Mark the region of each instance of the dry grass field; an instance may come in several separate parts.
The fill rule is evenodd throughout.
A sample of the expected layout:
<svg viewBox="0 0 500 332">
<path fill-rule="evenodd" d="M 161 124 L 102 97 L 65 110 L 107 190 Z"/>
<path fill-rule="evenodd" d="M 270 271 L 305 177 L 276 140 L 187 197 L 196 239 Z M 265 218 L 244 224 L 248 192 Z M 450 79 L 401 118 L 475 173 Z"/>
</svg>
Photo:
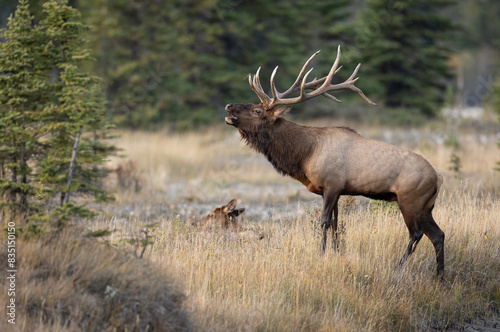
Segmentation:
<svg viewBox="0 0 500 332">
<path fill-rule="evenodd" d="M 145 331 L 152 328 L 158 331 L 171 330 L 188 330 L 190 326 L 187 313 L 182 309 L 183 295 L 164 269 L 144 260 L 138 260 L 131 254 L 122 250 L 118 250 L 87 235 L 85 230 L 69 227 L 61 232 L 49 232 L 37 237 L 27 240 L 20 237 L 16 242 L 18 272 L 16 278 L 16 325 L 8 323 L 4 304 L 1 310 L 0 331 L 60 332 L 71 331 Z M 0 293 L 0 300 L 6 304 L 8 300 L 7 291 Z M 6 249 L 3 245 L 0 249 L 0 257 L 7 257 Z M 1 285 L 5 287 L 5 278 L 2 278 Z"/>
<path fill-rule="evenodd" d="M 407 230 L 396 206 L 359 198 L 342 200 L 340 216 L 341 243 L 338 251 L 327 250 L 325 255 L 320 254 L 318 221 L 322 199 L 310 193 L 298 182 L 277 174 L 267 160 L 243 145 L 233 128 L 219 127 L 196 133 L 142 132 L 123 132 L 115 144 L 122 148 L 124 157 L 111 160 L 109 165 L 115 169 L 107 184 L 116 194 L 116 203 L 95 207 L 104 211 L 95 219 L 80 222 L 89 231 L 108 229 L 111 235 L 99 241 L 106 249 L 85 251 L 98 267 L 88 273 L 100 275 L 113 260 L 117 264 L 114 287 L 126 299 L 137 296 L 145 311 L 164 305 L 148 297 L 157 292 L 167 292 L 161 285 L 184 294 L 183 300 L 174 300 L 173 311 L 188 312 L 184 317 L 167 320 L 167 330 L 191 329 L 201 331 L 429 331 L 499 331 L 500 325 L 500 172 L 492 171 L 500 157 L 495 141 L 466 130 L 461 137 L 461 172 L 459 176 L 449 170 L 450 149 L 434 140 L 430 129 L 423 130 L 416 144 L 403 140 L 396 142 L 423 155 L 444 173 L 445 182 L 434 210 L 434 217 L 445 233 L 445 284 L 435 278 L 435 250 L 425 236 L 406 265 L 398 270 L 397 265 L 407 244 Z M 235 197 L 246 210 L 242 223 L 250 230 L 241 234 L 221 229 L 200 232 L 188 222 L 227 202 Z M 370 137 L 386 137 L 384 129 L 356 128 Z M 110 261 L 108 251 L 113 247 L 127 254 Z M 103 308 L 96 314 L 98 318 L 113 316 Z M 124 280 L 145 278 L 134 283 L 119 281 L 122 272 Z M 155 268 L 145 271 L 136 264 L 146 264 Z M 99 300 L 105 302 L 106 295 L 92 299 L 100 307 Z M 131 310 L 131 314 L 146 320 L 150 318 Z M 135 330 L 146 330 L 139 319 Z M 70 291 L 70 283 L 55 288 Z M 86 310 L 89 301 L 82 304 L 79 312 Z M 110 282 L 98 279 L 102 288 Z M 123 256 L 130 261 L 130 267 L 123 263 Z M 75 320 L 83 318 L 75 313 Z M 37 287 L 32 292 L 41 292 Z"/>
<path fill-rule="evenodd" d="M 111 237 L 111 242 L 120 243 L 121 239 L 144 236 L 136 230 L 151 224 L 148 235 L 154 243 L 146 252 L 146 257 L 170 273 L 184 291 L 187 298 L 185 304 L 196 330 L 227 331 L 357 331 L 462 330 L 479 326 L 487 331 L 499 329 L 500 289 L 500 173 L 492 170 L 500 157 L 494 140 L 482 143 L 474 132 L 465 132 L 461 138 L 461 173 L 459 178 L 450 170 L 450 149 L 433 141 L 430 131 L 415 145 L 399 142 L 422 154 L 444 172 L 445 182 L 434 213 L 435 218 L 446 234 L 446 284 L 440 284 L 435 278 L 435 256 L 430 240 L 424 238 L 404 269 L 395 268 L 407 244 L 407 230 L 396 207 L 359 198 L 343 201 L 341 246 L 339 251 L 320 256 L 318 220 L 321 200 L 295 181 L 277 174 L 265 158 L 246 148 L 234 131 L 216 127 L 205 132 L 184 134 L 131 132 L 122 133 L 119 143 L 127 160 L 133 160 L 133 177 L 140 179 L 142 187 L 138 193 L 131 188 L 117 190 L 117 205 L 88 226 L 93 229 L 106 228 L 118 230 Z M 226 202 L 235 197 L 247 210 L 246 226 L 256 231 L 241 234 L 220 230 L 202 233 L 185 222 Z M 383 135 L 383 129 L 360 128 L 376 138 Z M 124 159 L 115 159 L 113 165 L 124 164 Z M 256 232 L 266 236 L 258 241 Z"/>
</svg>

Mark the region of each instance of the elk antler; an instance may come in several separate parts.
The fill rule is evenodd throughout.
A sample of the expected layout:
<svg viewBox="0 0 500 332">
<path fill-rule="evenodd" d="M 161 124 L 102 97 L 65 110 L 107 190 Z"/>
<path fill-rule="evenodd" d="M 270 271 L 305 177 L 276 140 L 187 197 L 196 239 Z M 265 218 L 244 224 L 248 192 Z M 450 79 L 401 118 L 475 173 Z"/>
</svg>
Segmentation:
<svg viewBox="0 0 500 332">
<path fill-rule="evenodd" d="M 272 99 L 263 91 L 259 78 L 260 66 L 254 76 L 249 75 L 249 83 L 253 90 L 257 95 L 266 109 L 270 110 L 280 105 L 293 105 L 321 95 L 329 99 L 340 103 L 341 101 L 327 92 L 333 91 L 347 89 L 358 93 L 364 100 L 373 105 L 377 105 L 365 96 L 361 89 L 353 85 L 360 77 L 355 77 L 359 69 L 361 64 L 358 65 L 350 77 L 342 83 L 336 84 L 331 83 L 334 75 L 343 67 L 338 67 L 341 53 L 339 45 L 336 59 L 328 75 L 322 78 L 307 82 L 307 78 L 313 69 L 312 68 L 306 72 L 307 68 L 313 59 L 320 51 L 315 52 L 305 63 L 295 81 L 289 89 L 282 93 L 278 92 L 275 86 L 274 80 L 278 67 L 273 70 L 270 80 L 272 92 Z M 291 94 L 300 90 L 299 96 L 290 98 L 286 98 Z M 312 92 L 305 92 L 312 89 Z"/>
</svg>

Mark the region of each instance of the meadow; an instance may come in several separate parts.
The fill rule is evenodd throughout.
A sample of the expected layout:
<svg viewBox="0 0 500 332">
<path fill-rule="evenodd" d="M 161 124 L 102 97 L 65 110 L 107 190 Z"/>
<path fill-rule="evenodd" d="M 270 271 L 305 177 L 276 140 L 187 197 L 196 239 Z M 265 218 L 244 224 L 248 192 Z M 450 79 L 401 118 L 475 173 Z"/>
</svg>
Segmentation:
<svg viewBox="0 0 500 332">
<path fill-rule="evenodd" d="M 440 284 L 434 277 L 436 269 L 434 251 L 430 241 L 425 236 L 404 269 L 395 268 L 407 244 L 407 231 L 397 207 L 359 198 L 341 200 L 341 250 L 319 254 L 319 213 L 322 199 L 306 191 L 300 183 L 277 174 L 265 158 L 252 151 L 239 140 L 238 134 L 225 128 L 213 128 L 200 133 L 128 132 L 121 134 L 120 143 L 126 158 L 133 161 L 133 174 L 144 186 L 138 193 L 131 187 L 117 192 L 121 216 L 114 209 L 88 227 L 123 230 L 120 225 L 127 225 L 128 237 L 141 237 L 136 228 L 148 226 L 153 244 L 146 252 L 147 258 L 170 273 L 185 292 L 187 310 L 191 313 L 194 326 L 197 330 L 266 331 L 320 331 L 343 330 L 390 331 L 462 329 L 472 324 L 480 324 L 484 328 L 499 328 L 500 282 L 500 174 L 493 170 L 499 155 L 494 139 L 487 142 L 473 130 L 464 130 L 460 149 L 461 165 L 460 174 L 449 170 L 451 148 L 433 141 L 433 131 L 424 129 L 416 144 L 402 135 L 398 145 L 406 146 L 423 155 L 442 171 L 446 179 L 434 212 L 435 219 L 446 234 L 446 284 Z M 246 210 L 245 226 L 256 231 L 238 234 L 222 230 L 202 233 L 185 222 L 194 219 L 235 197 Z M 388 136 L 382 128 L 361 127 L 360 131 L 373 137 Z M 116 232 L 110 238 L 118 244 L 124 232 Z M 125 163 L 123 159 L 116 159 L 115 164 Z M 254 234 L 265 234 L 261 240 Z"/>
<path fill-rule="evenodd" d="M 152 314 L 143 319 L 158 320 L 161 313 L 182 312 L 181 318 L 167 318 L 165 330 L 241 331 L 460 331 L 480 328 L 484 331 L 499 331 L 500 325 L 500 173 L 493 170 L 500 157 L 494 135 L 471 129 L 464 130 L 460 137 L 460 173 L 449 170 L 451 150 L 430 127 L 419 131 L 417 140 L 408 139 L 407 130 L 391 131 L 381 128 L 358 126 L 359 132 L 371 137 L 396 139 L 396 144 L 407 147 L 423 155 L 443 172 L 445 181 L 433 213 L 435 219 L 445 233 L 445 284 L 435 278 L 436 265 L 433 246 L 425 236 L 414 253 L 403 268 L 396 268 L 408 241 L 408 233 L 397 206 L 359 198 L 343 198 L 340 203 L 340 248 L 320 254 L 318 222 L 322 199 L 310 193 L 299 183 L 276 173 L 267 160 L 244 145 L 233 128 L 219 127 L 186 133 L 158 132 L 121 132 L 115 144 L 122 148 L 122 157 L 109 160 L 113 171 L 107 182 L 108 189 L 115 191 L 116 202 L 94 207 L 102 212 L 95 219 L 78 222 L 88 231 L 97 232 L 105 230 L 111 233 L 97 240 L 105 249 L 84 249 L 89 261 L 101 262 L 80 277 L 86 280 L 97 274 L 102 295 L 92 300 L 109 303 L 109 291 L 114 289 L 127 301 L 134 297 Z M 247 209 L 241 222 L 249 231 L 241 233 L 220 229 L 202 232 L 188 223 L 233 198 Z M 139 330 L 146 330 L 141 320 L 127 320 L 126 313 L 139 317 L 139 313 L 131 309 L 117 318 L 111 305 L 107 313 L 100 309 L 96 315 L 104 321 L 110 317 L 127 322 Z M 93 306 L 87 300 L 77 304 L 66 299 L 69 313 L 78 308 L 73 320 L 89 319 L 82 312 Z M 158 312 L 153 294 L 161 292 L 175 300 Z M 124 251 L 125 255 L 112 260 L 110 250 Z M 72 287 L 69 282 L 55 287 L 63 293 Z M 27 285 L 42 293 L 33 278 Z M 48 304 L 36 302 L 35 308 L 46 308 Z M 68 324 L 68 313 L 58 324 Z M 115 271 L 112 277 L 103 272 L 111 268 Z M 114 330 L 109 323 L 103 330 Z M 30 252 L 38 252 L 34 244 Z M 74 258 L 60 259 L 67 262 Z"/>
</svg>

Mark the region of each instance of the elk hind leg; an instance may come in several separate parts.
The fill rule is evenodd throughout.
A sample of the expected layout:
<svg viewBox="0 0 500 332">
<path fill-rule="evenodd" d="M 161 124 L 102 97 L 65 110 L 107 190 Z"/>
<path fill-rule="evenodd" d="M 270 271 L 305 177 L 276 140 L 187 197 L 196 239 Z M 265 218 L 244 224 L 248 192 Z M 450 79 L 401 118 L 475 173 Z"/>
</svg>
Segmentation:
<svg viewBox="0 0 500 332">
<path fill-rule="evenodd" d="M 422 219 L 422 225 L 423 231 L 432 243 L 435 249 L 436 254 L 437 270 L 437 275 L 440 280 L 444 281 L 444 241 L 445 235 L 443 231 L 439 227 L 433 218 L 430 211 L 424 215 Z"/>
</svg>

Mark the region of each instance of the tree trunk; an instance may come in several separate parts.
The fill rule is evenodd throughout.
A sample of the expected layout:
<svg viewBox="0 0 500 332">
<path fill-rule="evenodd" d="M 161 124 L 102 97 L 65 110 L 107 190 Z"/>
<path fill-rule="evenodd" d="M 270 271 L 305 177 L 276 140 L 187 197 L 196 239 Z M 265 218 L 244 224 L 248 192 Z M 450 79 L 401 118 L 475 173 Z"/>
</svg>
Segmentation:
<svg viewBox="0 0 500 332">
<path fill-rule="evenodd" d="M 27 184 L 27 171 L 28 165 L 27 167 L 26 152 L 26 143 L 22 141 L 21 146 L 21 154 L 20 163 L 21 179 L 21 183 L 26 184 Z M 21 192 L 20 203 L 20 207 L 22 211 L 27 211 L 27 196 L 26 192 L 22 191 Z M 24 131 L 24 127 L 23 125 L 23 129 Z"/>
<path fill-rule="evenodd" d="M 13 183 L 17 183 L 17 166 L 13 166 L 12 169 L 12 176 L 11 180 Z M 14 203 L 16 202 L 17 194 L 15 190 L 13 192 L 11 189 L 10 198 L 13 204 Z M 13 159 L 14 165 L 17 161 L 17 157 L 14 156 L 14 161 Z"/>
<path fill-rule="evenodd" d="M 79 144 L 80 142 L 81 136 L 83 129 L 83 125 L 80 125 L 80 130 L 76 138 L 75 143 L 73 149 L 72 156 L 71 160 L 68 174 L 67 191 L 66 191 L 63 204 L 65 204 L 69 202 L 70 194 L 70 186 L 72 181 L 74 166 L 75 168 L 75 163 Z"/>
</svg>

